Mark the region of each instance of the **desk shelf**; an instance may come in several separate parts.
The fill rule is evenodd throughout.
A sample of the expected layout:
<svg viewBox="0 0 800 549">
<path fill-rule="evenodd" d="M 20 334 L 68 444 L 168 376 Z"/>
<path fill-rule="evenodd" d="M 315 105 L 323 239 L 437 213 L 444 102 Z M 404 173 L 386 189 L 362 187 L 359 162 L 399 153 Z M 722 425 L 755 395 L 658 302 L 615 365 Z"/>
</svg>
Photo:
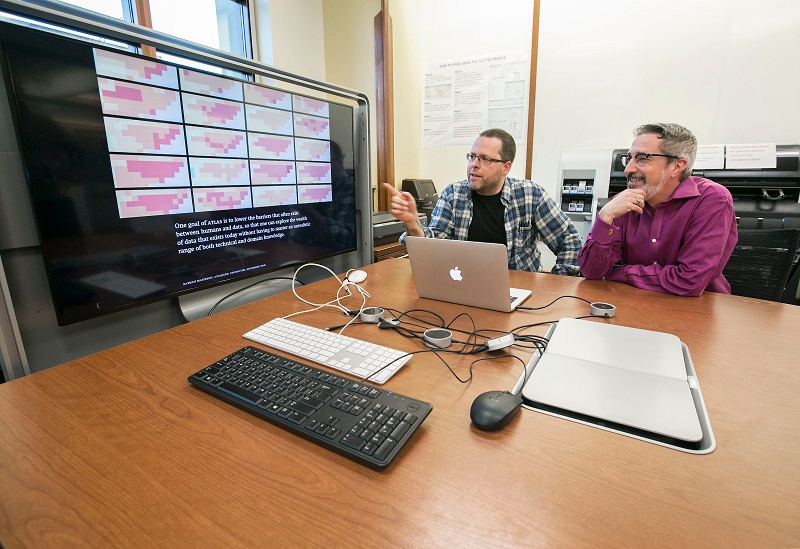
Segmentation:
<svg viewBox="0 0 800 549">
<path fill-rule="evenodd" d="M 406 254 L 406 248 L 398 242 L 391 243 L 374 246 L 374 261 L 376 262 L 388 259 L 397 258 Z"/>
</svg>

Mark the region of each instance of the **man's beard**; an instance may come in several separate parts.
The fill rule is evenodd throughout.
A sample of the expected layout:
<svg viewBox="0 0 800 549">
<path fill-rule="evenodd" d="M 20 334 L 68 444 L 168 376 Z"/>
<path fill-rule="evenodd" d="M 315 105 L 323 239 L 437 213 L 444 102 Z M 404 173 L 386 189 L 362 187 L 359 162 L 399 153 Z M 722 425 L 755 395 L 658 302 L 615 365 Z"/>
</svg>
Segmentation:
<svg viewBox="0 0 800 549">
<path fill-rule="evenodd" d="M 641 186 L 638 187 L 633 185 L 631 181 L 633 174 L 628 175 L 627 180 L 627 188 L 632 189 L 641 188 L 645 193 L 645 201 L 649 200 L 661 190 L 666 182 L 667 178 L 666 171 L 662 171 L 661 175 L 661 179 L 656 186 L 651 185 L 648 177 L 646 176 L 640 182 Z"/>
</svg>

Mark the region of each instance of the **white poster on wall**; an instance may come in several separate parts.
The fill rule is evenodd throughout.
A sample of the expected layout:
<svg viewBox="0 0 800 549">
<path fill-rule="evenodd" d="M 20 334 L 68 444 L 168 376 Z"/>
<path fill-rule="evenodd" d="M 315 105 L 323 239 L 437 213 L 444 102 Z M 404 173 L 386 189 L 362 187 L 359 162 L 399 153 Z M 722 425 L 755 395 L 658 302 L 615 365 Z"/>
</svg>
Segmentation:
<svg viewBox="0 0 800 549">
<path fill-rule="evenodd" d="M 729 169 L 747 169 L 776 168 L 777 164 L 777 147 L 775 143 L 759 143 L 755 144 L 728 144 L 726 147 L 726 167 Z"/>
<path fill-rule="evenodd" d="M 525 140 L 529 75 L 530 50 L 493 54 L 424 64 L 422 79 L 422 148 L 449 145 L 471 145 L 478 134 L 485 129 L 497 127 L 508 131 L 518 143 Z"/>
<path fill-rule="evenodd" d="M 692 169 L 696 170 L 719 169 L 723 169 L 725 161 L 725 144 L 712 144 L 710 145 L 698 145 L 695 160 Z"/>
</svg>

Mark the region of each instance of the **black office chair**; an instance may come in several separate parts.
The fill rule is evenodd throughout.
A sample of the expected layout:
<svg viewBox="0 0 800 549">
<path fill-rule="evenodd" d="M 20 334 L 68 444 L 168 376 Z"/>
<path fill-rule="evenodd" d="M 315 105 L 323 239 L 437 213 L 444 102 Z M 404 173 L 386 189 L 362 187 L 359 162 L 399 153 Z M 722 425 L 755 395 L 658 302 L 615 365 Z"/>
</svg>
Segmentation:
<svg viewBox="0 0 800 549">
<path fill-rule="evenodd" d="M 797 264 L 797 255 L 800 242 L 800 229 L 740 229 L 738 232 L 739 240 L 723 272 L 725 277 L 731 285 L 732 294 L 742 296 L 774 301 L 781 301 L 790 276 Z"/>
</svg>

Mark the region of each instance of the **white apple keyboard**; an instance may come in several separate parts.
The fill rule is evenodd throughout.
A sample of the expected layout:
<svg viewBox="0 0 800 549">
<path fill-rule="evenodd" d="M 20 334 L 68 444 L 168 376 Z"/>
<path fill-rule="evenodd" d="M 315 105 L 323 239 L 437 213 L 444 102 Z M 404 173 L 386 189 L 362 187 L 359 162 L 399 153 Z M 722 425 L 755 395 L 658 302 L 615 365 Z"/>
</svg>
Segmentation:
<svg viewBox="0 0 800 549">
<path fill-rule="evenodd" d="M 244 337 L 270 347 L 289 353 L 370 382 L 383 384 L 397 372 L 410 358 L 411 354 L 363 341 L 340 334 L 309 326 L 281 318 L 276 318 L 244 334 Z"/>
</svg>

